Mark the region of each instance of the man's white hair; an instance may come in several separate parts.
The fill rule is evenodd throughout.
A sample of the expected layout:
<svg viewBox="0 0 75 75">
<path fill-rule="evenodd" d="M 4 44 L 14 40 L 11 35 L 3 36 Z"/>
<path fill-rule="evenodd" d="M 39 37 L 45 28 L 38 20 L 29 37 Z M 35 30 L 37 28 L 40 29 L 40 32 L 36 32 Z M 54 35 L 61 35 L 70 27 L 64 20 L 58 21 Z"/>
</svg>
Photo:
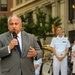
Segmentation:
<svg viewBox="0 0 75 75">
<path fill-rule="evenodd" d="M 19 16 L 15 15 L 11 15 L 13 16 L 9 16 L 7 21 L 9 22 L 12 17 L 15 16 L 18 18 L 19 18 L 20 22 L 22 22 L 22 20 Z"/>
</svg>

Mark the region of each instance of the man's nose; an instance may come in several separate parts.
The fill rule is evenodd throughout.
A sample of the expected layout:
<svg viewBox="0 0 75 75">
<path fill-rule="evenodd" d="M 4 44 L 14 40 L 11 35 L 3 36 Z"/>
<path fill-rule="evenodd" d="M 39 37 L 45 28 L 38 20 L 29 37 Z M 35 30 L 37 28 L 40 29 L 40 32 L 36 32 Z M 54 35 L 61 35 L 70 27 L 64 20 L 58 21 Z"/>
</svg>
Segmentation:
<svg viewBox="0 0 75 75">
<path fill-rule="evenodd" d="M 13 27 L 16 27 L 16 24 L 14 22 Z"/>
</svg>

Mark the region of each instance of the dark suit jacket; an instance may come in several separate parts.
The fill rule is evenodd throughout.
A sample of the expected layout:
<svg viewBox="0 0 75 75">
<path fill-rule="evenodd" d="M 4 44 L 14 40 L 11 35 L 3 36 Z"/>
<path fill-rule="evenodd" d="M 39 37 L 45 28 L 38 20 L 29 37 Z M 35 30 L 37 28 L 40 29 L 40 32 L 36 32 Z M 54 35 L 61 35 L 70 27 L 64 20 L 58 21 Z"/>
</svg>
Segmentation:
<svg viewBox="0 0 75 75">
<path fill-rule="evenodd" d="M 21 71 L 23 75 L 35 75 L 34 69 L 33 58 L 27 58 L 27 54 L 29 50 L 29 49 L 31 45 L 34 49 L 35 47 L 35 51 L 36 50 L 38 54 L 37 53 L 37 58 L 38 60 L 41 56 L 42 58 L 42 51 L 39 46 L 37 42 L 38 41 L 36 41 L 34 36 L 30 34 L 25 32 L 26 31 L 22 31 L 22 53 L 23 51 L 21 59 L 17 49 L 12 50 L 10 54 L 8 51 L 8 45 L 9 43 L 12 39 L 11 34 L 8 32 L 5 33 L 0 35 L 0 51 L 1 65 L 1 71 L 2 75 L 21 75 Z"/>
</svg>

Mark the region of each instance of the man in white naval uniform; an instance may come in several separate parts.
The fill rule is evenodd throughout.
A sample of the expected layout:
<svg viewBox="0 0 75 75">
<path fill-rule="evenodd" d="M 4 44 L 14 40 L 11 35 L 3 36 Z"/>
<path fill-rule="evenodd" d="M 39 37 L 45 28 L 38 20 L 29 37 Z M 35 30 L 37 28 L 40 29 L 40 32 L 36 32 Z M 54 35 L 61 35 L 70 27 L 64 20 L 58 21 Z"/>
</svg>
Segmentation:
<svg viewBox="0 0 75 75">
<path fill-rule="evenodd" d="M 59 75 L 59 71 L 61 71 L 61 75 L 67 75 L 67 70 L 68 66 L 67 61 L 67 54 L 69 50 L 70 44 L 69 40 L 67 40 L 69 39 L 63 36 L 63 32 L 62 27 L 58 26 L 60 27 L 57 27 L 56 31 L 57 33 L 57 37 L 53 38 L 50 45 L 52 48 L 53 54 L 54 52 L 53 61 L 53 75 Z"/>
</svg>

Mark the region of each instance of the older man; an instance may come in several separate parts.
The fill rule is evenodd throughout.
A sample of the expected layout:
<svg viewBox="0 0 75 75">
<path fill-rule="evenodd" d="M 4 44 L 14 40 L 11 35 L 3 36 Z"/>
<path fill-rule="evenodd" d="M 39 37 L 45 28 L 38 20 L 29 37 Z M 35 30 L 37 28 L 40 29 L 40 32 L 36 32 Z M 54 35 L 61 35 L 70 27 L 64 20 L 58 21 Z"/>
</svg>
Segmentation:
<svg viewBox="0 0 75 75">
<path fill-rule="evenodd" d="M 37 59 L 41 58 L 42 56 L 42 51 L 39 46 L 37 42 L 38 41 L 36 41 L 34 36 L 24 31 L 22 31 L 22 23 L 21 19 L 17 16 L 10 16 L 8 19 L 8 29 L 9 31 L 4 33 L 0 35 L 0 50 L 1 66 L 1 71 L 2 75 L 35 75 L 35 71 L 33 62 L 33 58 L 36 57 L 37 57 Z"/>
</svg>

